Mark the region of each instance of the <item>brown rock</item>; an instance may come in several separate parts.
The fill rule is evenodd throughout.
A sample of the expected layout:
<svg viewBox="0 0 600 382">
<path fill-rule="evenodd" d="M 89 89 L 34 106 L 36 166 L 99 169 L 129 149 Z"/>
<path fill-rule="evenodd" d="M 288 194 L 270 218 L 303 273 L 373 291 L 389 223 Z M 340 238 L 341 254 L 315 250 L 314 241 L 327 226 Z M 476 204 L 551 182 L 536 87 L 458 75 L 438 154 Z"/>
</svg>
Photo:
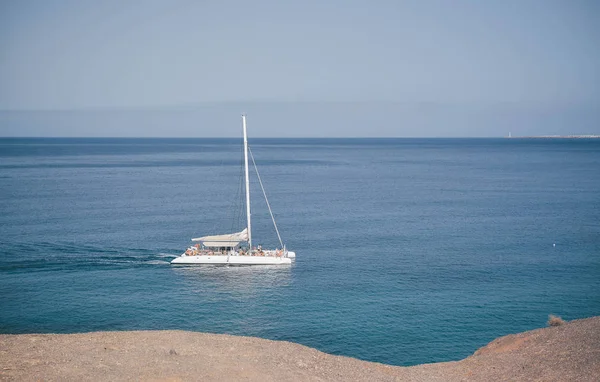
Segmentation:
<svg viewBox="0 0 600 382">
<path fill-rule="evenodd" d="M 600 377 L 600 317 L 569 322 L 560 326 L 540 329 L 497 339 L 462 361 L 421 365 L 410 367 L 398 367 L 327 354 L 298 344 L 254 338 L 176 331 L 100 332 L 80 334 L 65 334 L 0 335 L 0 380 L 38 381 L 140 380 L 155 381 L 210 381 L 233 380 L 260 381 L 493 381 L 598 381 Z"/>
</svg>

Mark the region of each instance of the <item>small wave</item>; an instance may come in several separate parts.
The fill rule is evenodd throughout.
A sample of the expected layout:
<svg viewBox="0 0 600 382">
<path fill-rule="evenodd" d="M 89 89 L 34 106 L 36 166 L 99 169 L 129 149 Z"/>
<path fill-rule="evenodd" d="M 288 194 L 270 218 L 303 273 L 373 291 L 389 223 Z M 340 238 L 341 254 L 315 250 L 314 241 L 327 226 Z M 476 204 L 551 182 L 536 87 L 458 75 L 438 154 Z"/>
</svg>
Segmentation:
<svg viewBox="0 0 600 382">
<path fill-rule="evenodd" d="M 165 265 L 171 264 L 167 261 L 159 260 L 151 260 L 144 262 L 145 264 L 154 265 Z"/>
<path fill-rule="evenodd" d="M 132 267 L 148 265 L 162 265 L 169 264 L 171 260 L 180 254 L 162 252 L 160 249 L 151 249 L 114 246 L 102 246 L 58 241 L 54 242 L 27 243 L 15 243 L 10 246 L 5 246 L 0 243 L 0 251 L 15 255 L 0 260 L 0 271 L 18 272 L 33 271 L 49 271 L 82 269 L 98 267 Z M 26 253 L 25 257 L 16 255 Z"/>
<path fill-rule="evenodd" d="M 164 258 L 175 258 L 179 256 L 178 254 L 160 253 L 159 253 L 155 255 L 155 257 Z"/>
</svg>

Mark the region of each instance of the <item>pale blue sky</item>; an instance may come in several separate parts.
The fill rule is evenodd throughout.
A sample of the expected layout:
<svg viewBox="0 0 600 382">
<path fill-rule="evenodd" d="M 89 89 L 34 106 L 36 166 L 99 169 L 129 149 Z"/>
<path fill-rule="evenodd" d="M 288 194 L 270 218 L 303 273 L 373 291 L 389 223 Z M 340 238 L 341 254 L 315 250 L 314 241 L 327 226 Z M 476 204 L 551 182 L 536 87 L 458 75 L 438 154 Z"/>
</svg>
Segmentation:
<svg viewBox="0 0 600 382">
<path fill-rule="evenodd" d="M 239 112 L 255 113 L 257 135 L 288 136 L 494 136 L 516 129 L 530 133 L 600 133 L 600 1 L 459 1 L 304 1 L 76 0 L 0 1 L 0 110 L 117 110 L 136 110 L 131 115 L 143 116 L 146 110 L 161 114 L 162 124 L 141 122 L 153 120 L 148 115 L 125 122 L 122 117 L 105 116 L 101 125 L 77 113 L 77 118 L 48 116 L 25 117 L 23 113 L 3 112 L 0 116 L 0 135 L 159 136 L 229 136 L 237 134 Z M 304 130 L 286 129 L 280 127 L 301 112 Z M 222 129 L 231 122 L 237 123 L 230 131 Z"/>
</svg>

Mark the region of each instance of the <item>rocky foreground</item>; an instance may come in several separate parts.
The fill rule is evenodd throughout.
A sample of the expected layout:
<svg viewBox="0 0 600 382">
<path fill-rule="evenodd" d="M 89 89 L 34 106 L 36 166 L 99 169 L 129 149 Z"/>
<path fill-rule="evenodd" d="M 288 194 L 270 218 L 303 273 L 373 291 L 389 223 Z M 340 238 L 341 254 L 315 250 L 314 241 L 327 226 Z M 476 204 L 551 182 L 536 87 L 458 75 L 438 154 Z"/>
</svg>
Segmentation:
<svg viewBox="0 0 600 382">
<path fill-rule="evenodd" d="M 156 381 L 185 381 L 189 380 L 218 381 L 244 380 L 249 381 L 451 381 L 600 381 L 600 317 L 571 321 L 560 326 L 545 328 L 499 338 L 464 360 L 407 367 L 391 366 L 338 356 L 329 355 L 301 345 L 255 338 L 176 331 L 100 332 L 80 334 L 68 334 L 0 335 L 0 380 L 38 381 L 133 380 Z"/>
</svg>

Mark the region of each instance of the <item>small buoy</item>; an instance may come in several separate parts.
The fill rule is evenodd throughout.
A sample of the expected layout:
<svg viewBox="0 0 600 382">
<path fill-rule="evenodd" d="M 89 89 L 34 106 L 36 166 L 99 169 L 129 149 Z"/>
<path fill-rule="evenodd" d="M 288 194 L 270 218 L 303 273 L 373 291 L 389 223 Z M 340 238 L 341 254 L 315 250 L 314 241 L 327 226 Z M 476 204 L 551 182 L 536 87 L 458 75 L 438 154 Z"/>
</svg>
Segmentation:
<svg viewBox="0 0 600 382">
<path fill-rule="evenodd" d="M 553 247 L 557 246 L 555 245 L 557 244 L 553 243 Z"/>
</svg>

